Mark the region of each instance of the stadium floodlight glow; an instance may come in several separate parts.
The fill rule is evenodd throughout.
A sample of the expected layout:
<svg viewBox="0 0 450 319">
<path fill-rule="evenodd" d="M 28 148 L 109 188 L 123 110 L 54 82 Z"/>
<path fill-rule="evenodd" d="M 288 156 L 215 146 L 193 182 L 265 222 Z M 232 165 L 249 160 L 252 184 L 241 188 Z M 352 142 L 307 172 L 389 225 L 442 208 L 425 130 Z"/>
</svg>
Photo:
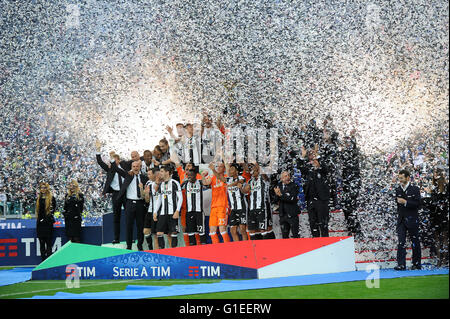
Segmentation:
<svg viewBox="0 0 450 319">
<path fill-rule="evenodd" d="M 419 84 L 411 89 L 407 98 L 403 98 L 405 92 L 401 92 L 401 96 L 396 97 L 393 92 L 386 90 L 386 92 L 374 92 L 370 95 L 356 94 L 350 99 L 349 117 L 354 120 L 353 127 L 358 131 L 358 141 L 361 148 L 364 153 L 369 155 L 394 150 L 400 142 L 412 134 L 424 129 L 424 126 L 432 120 L 432 112 L 430 112 L 428 105 L 432 98 L 427 89 L 422 85 Z M 361 116 L 356 116 L 356 114 L 361 114 Z"/>
<path fill-rule="evenodd" d="M 124 156 L 128 156 L 131 151 L 136 150 L 141 153 L 147 149 L 153 150 L 163 136 L 167 135 L 165 128 L 168 123 L 176 123 L 180 118 L 184 118 L 181 108 L 176 105 L 170 92 L 159 88 L 148 87 L 136 89 L 122 96 L 117 104 L 111 107 L 111 111 L 115 116 L 109 116 L 102 119 L 99 129 L 98 137 L 103 143 L 105 151 L 115 150 L 113 151 Z M 112 117 L 114 120 L 110 121 Z"/>
</svg>

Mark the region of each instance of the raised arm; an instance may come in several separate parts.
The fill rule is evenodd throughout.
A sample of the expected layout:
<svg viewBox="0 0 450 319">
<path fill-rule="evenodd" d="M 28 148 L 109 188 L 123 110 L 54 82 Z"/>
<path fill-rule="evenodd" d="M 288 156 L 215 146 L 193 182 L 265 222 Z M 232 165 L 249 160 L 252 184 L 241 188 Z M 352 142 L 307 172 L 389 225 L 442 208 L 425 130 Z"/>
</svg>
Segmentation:
<svg viewBox="0 0 450 319">
<path fill-rule="evenodd" d="M 225 176 L 220 176 L 215 169 L 214 164 L 214 162 L 211 162 L 209 165 L 209 167 L 212 171 L 214 175 L 219 180 L 225 183 L 226 183 L 226 179 Z"/>
<path fill-rule="evenodd" d="M 114 159 L 112 159 L 111 162 L 111 168 L 121 176 L 124 178 L 126 178 L 128 176 L 128 172 L 127 172 L 121 168 L 117 166 Z"/>
<path fill-rule="evenodd" d="M 167 130 L 171 137 L 172 138 L 174 139 L 175 143 L 178 143 L 181 139 L 181 137 L 177 137 L 173 134 L 173 130 L 172 127 L 168 126 L 166 126 L 166 130 Z"/>
<path fill-rule="evenodd" d="M 100 167 L 107 172 L 109 169 L 109 168 L 108 164 L 103 161 L 99 152 L 98 154 L 97 152 L 96 156 L 96 160 Z"/>
<path fill-rule="evenodd" d="M 207 176 L 209 171 L 205 170 L 201 173 L 202 179 L 202 184 L 206 186 L 209 186 L 211 183 L 211 176 Z"/>
</svg>

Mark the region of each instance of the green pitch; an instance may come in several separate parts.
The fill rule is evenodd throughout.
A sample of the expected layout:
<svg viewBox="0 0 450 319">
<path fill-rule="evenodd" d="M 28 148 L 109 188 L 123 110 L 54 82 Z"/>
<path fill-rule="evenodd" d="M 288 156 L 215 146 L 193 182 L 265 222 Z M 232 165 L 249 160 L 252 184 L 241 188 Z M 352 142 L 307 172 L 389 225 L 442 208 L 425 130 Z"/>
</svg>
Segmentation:
<svg viewBox="0 0 450 319">
<path fill-rule="evenodd" d="M 171 297 L 163 299 L 207 299 L 211 298 L 218 299 L 449 299 L 449 275 L 433 275 L 431 276 L 395 278 L 396 279 L 381 279 L 379 288 L 367 288 L 364 281 L 359 281 L 316 285 L 261 289 L 203 294 L 188 295 Z M 162 286 L 177 284 L 194 284 L 219 282 L 220 280 L 123 280 L 86 280 L 80 282 L 80 288 L 66 288 L 65 281 L 31 281 L 0 287 L 0 299 L 29 298 L 36 295 L 53 295 L 57 292 L 81 293 L 90 292 L 117 291 L 125 289 L 127 285 L 141 285 Z"/>
</svg>

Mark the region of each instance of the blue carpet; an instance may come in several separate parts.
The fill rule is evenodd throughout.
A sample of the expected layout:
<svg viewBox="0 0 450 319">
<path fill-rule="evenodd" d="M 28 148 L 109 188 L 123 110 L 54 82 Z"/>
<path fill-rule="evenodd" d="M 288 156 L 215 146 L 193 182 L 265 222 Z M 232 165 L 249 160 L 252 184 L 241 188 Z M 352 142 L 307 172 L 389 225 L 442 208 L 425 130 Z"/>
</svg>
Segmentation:
<svg viewBox="0 0 450 319">
<path fill-rule="evenodd" d="M 223 280 L 217 283 L 205 284 L 183 285 L 161 286 L 128 285 L 126 289 L 121 291 L 97 292 L 77 294 L 59 292 L 52 296 L 35 296 L 31 299 L 133 299 L 176 296 L 183 295 L 209 293 L 231 291 L 295 286 L 322 284 L 366 280 L 369 273 L 362 271 L 353 271 L 340 273 L 288 277 L 264 279 L 242 280 Z M 380 279 L 385 279 L 405 277 L 448 274 L 449 270 L 445 268 L 440 269 L 396 271 L 388 269 L 380 270 Z"/>
<path fill-rule="evenodd" d="M 4 286 L 18 283 L 27 281 L 31 279 L 31 273 L 34 268 L 32 267 L 17 267 L 12 269 L 6 270 L 0 270 L 0 286 Z"/>
</svg>

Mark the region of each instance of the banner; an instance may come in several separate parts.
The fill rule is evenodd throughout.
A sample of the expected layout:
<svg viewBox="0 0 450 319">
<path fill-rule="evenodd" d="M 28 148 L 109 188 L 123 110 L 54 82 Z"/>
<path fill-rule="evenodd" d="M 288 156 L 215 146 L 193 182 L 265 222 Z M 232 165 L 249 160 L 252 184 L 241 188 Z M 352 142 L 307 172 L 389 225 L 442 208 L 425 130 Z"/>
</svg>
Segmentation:
<svg viewBox="0 0 450 319">
<path fill-rule="evenodd" d="M 40 246 L 39 241 L 36 236 L 36 228 L 5 228 L 0 228 L 0 266 L 37 265 L 42 262 L 40 251 Z M 95 245 L 101 245 L 102 237 L 102 226 L 94 226 L 92 227 L 82 227 L 81 240 L 83 243 Z M 65 234 L 65 228 L 61 228 L 55 227 L 53 233 L 54 238 L 52 251 L 55 252 L 65 244 L 68 240 Z M 24 219 L 19 222 L 6 222 L 11 227 L 21 227 L 27 225 Z"/>
</svg>

